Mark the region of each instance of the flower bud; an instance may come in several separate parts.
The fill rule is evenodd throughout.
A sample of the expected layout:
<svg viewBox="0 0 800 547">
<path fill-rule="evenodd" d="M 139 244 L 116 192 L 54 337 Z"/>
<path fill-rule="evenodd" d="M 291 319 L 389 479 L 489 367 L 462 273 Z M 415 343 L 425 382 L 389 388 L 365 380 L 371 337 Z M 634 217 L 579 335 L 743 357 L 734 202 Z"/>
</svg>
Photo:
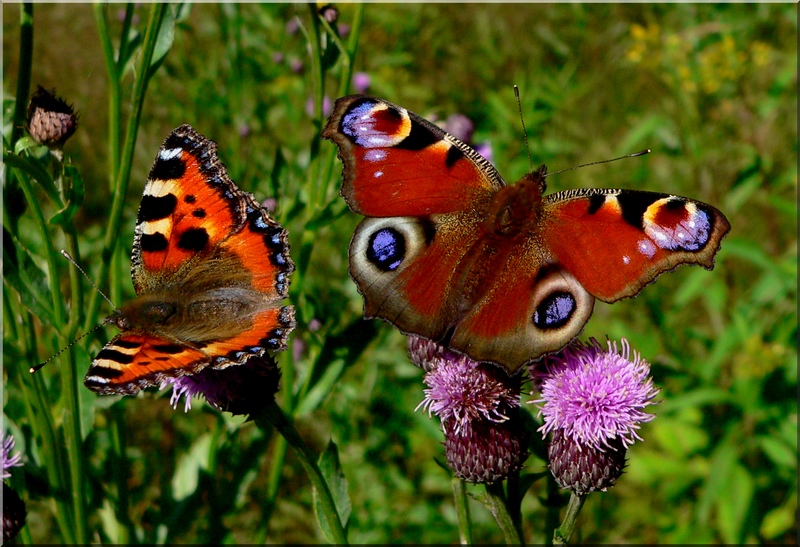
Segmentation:
<svg viewBox="0 0 800 547">
<path fill-rule="evenodd" d="M 624 470 L 627 450 L 619 437 L 611 440 L 608 445 L 602 450 L 590 445 L 583 444 L 566 434 L 563 429 L 553 430 L 552 439 L 548 448 L 549 466 L 552 474 L 559 486 L 570 490 L 579 495 L 585 494 L 596 490 L 605 491 L 610 487 L 614 485 Z"/>
<path fill-rule="evenodd" d="M 77 129 L 77 118 L 71 105 L 55 95 L 55 89 L 52 93 L 39 85 L 37 90 L 31 97 L 28 110 L 28 130 L 33 139 L 42 144 L 52 148 L 61 148 L 66 141 Z"/>
</svg>

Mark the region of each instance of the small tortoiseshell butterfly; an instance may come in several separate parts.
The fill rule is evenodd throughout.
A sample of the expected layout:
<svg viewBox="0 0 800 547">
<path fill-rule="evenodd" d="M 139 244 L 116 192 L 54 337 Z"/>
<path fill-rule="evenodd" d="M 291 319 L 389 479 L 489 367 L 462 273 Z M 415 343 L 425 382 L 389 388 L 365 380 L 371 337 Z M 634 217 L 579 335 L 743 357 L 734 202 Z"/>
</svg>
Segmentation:
<svg viewBox="0 0 800 547">
<path fill-rule="evenodd" d="M 546 195 L 545 166 L 508 187 L 493 166 L 473 149 L 435 125 L 401 107 L 379 98 L 351 96 L 339 99 L 322 135 L 336 144 L 344 167 L 341 193 L 351 210 L 366 217 L 357 228 L 350 244 L 350 274 L 364 298 L 365 316 L 385 319 L 404 332 L 418 334 L 479 360 L 498 364 L 513 373 L 529 362 L 560 349 L 581 333 L 593 310 L 594 298 L 610 303 L 637 294 L 660 274 L 683 264 L 697 264 L 711 270 L 721 240 L 731 227 L 722 212 L 707 204 L 673 195 L 619 189 L 578 189 Z"/>
<path fill-rule="evenodd" d="M 252 356 L 261 356 L 268 350 L 285 350 L 288 336 L 295 325 L 294 308 L 280 303 L 288 293 L 289 276 L 295 267 L 290 259 L 287 233 L 250 194 L 237 189 L 217 155 L 217 144 L 197 133 L 190 125 L 182 125 L 167 137 L 151 170 L 139 210 L 134 239 L 131 271 L 136 297 L 105 320 L 123 331 L 102 349 L 92 363 L 84 380 L 86 387 L 103 394 L 134 394 L 143 388 L 160 383 L 165 378 L 193 374 L 208 366 L 216 370 L 243 363 Z"/>
</svg>

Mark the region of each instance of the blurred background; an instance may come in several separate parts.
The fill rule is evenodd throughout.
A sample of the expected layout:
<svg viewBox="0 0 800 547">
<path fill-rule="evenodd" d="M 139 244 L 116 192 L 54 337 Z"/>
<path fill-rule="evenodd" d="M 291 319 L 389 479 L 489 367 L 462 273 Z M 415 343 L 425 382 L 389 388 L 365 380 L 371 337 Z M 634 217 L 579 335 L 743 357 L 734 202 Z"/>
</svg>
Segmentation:
<svg viewBox="0 0 800 547">
<path fill-rule="evenodd" d="M 532 159 L 553 171 L 650 148 L 649 156 L 580 169 L 548 178 L 549 191 L 585 187 L 617 187 L 682 195 L 710 203 L 724 212 L 732 225 L 712 272 L 687 267 L 661 277 L 637 297 L 609 306 L 599 302 L 582 338 L 626 338 L 649 362 L 661 392 L 656 419 L 642 427 L 643 441 L 630 450 L 628 471 L 613 489 L 588 497 L 573 540 L 588 543 L 797 543 L 797 6 L 792 4 L 365 4 L 364 5 L 341 4 L 332 26 L 346 43 L 359 29 L 349 87 L 383 98 L 440 123 L 457 120 L 473 129 L 467 140 L 486 153 L 509 184 L 530 170 L 512 85 L 519 86 Z M 280 355 L 285 390 L 299 390 L 314 361 L 327 356 L 294 412 L 296 427 L 316 453 L 335 441 L 352 500 L 349 533 L 351 542 L 450 543 L 458 540 L 449 474 L 433 460 L 443 452 L 438 421 L 415 409 L 422 399 L 422 372 L 407 361 L 405 338 L 384 323 L 361 321 L 362 301 L 347 273 L 347 249 L 357 218 L 337 195 L 341 170 L 332 143 L 316 139 L 329 111 L 315 112 L 313 99 L 319 84 L 307 44 L 312 5 L 200 4 L 173 8 L 172 45 L 148 85 L 109 290 L 117 304 L 134 293 L 127 277 L 134 222 L 144 183 L 161 142 L 174 127 L 187 122 L 216 142 L 233 181 L 259 198 L 276 198 L 276 216 L 289 231 L 292 250 L 308 252 L 308 267 L 294 277 L 291 298 L 300 319 L 290 356 Z M 291 451 L 276 465 L 274 436 L 197 401 L 188 413 L 170 408 L 168 393 L 149 392 L 134 399 L 99 398 L 81 386 L 89 527 L 93 542 L 322 542 L 314 513 L 311 487 Z M 109 179 L 109 81 L 97 21 L 98 8 L 91 5 L 35 4 L 31 84 L 55 90 L 79 111 L 79 128 L 63 151 L 85 180 L 85 200 L 74 220 L 89 278 L 97 269 L 111 194 Z M 28 504 L 28 526 L 20 541 L 64 542 L 48 476 L 31 412 L 52 411 L 57 428 L 64 409 L 58 359 L 42 371 L 44 391 L 38 401 L 25 400 L 29 362 L 17 339 L 4 335 L 4 433 L 13 432 L 26 465 L 8 480 Z M 3 3 L 4 136 L 18 83 L 21 5 Z M 523 501 L 524 535 L 530 543 L 543 543 L 543 481 L 535 483 Z M 101 7 L 115 42 L 127 17 L 134 32 L 143 33 L 151 5 Z M 30 322 L 39 335 L 38 362 L 59 350 L 61 340 L 53 328 L 4 306 L 4 322 Z M 310 223 L 304 211 L 311 173 L 324 184 L 329 212 Z M 475 501 L 472 516 L 476 542 L 502 541 L 491 515 Z M 328 108 L 342 88 L 343 56 L 321 60 L 328 70 L 323 90 Z M 110 329 L 82 345 L 85 368 L 111 333 Z M 129 65 L 123 80 L 122 118 L 127 116 L 135 71 Z M 38 262 L 41 243 L 33 236 L 20 240 Z M 547 464 L 532 455 L 525 469 L 542 472 Z M 126 459 L 122 479 L 111 445 Z M 5 282 L 4 299 L 20 299 Z M 66 284 L 69 266 L 58 264 Z"/>
</svg>

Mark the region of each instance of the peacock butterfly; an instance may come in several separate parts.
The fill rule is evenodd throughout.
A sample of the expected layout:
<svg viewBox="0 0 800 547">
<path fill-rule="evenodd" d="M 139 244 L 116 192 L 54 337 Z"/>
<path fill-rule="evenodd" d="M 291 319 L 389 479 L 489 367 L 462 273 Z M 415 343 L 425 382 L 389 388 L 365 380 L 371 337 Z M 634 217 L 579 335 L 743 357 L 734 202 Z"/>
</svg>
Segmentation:
<svg viewBox="0 0 800 547">
<path fill-rule="evenodd" d="M 513 374 L 526 363 L 562 348 L 581 333 L 591 314 L 595 297 L 608 303 L 634 296 L 661 274 L 683 264 L 697 264 L 712 270 L 715 255 L 730 226 L 723 213 L 710 205 L 674 195 L 618 189 L 575 189 L 544 195 L 546 170 L 543 166 L 508 187 L 492 165 L 476 151 L 432 123 L 386 100 L 364 96 L 339 98 L 322 136 L 336 143 L 343 166 L 342 195 L 352 211 L 366 217 L 357 228 L 350 244 L 350 273 L 365 301 L 365 316 L 385 319 L 403 332 L 421 335 L 479 361 L 494 362 Z"/>
<path fill-rule="evenodd" d="M 288 295 L 289 277 L 295 267 L 289 255 L 288 234 L 250 194 L 242 191 L 232 181 L 217 154 L 217 145 L 186 124 L 175 129 L 164 141 L 149 176 L 139 210 L 133 244 L 131 275 L 137 296 L 105 320 L 122 331 L 99 352 L 87 372 L 84 382 L 89 389 L 104 394 L 134 394 L 143 388 L 158 384 L 169 378 L 194 374 L 205 368 L 220 369 L 243 364 L 250 358 L 286 348 L 288 335 L 295 326 L 294 308 L 280 303 Z"/>
</svg>

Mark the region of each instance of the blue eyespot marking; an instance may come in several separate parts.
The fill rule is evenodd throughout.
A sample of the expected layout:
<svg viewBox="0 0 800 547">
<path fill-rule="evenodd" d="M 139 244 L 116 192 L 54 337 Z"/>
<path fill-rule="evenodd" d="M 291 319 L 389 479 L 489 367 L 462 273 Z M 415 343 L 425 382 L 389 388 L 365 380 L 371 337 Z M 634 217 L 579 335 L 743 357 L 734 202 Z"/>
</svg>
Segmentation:
<svg viewBox="0 0 800 547">
<path fill-rule="evenodd" d="M 405 256 L 406 250 L 405 238 L 400 232 L 392 228 L 383 228 L 372 234 L 369 239 L 367 250 L 367 259 L 379 269 L 383 271 L 393 271 L 401 264 Z"/>
<path fill-rule="evenodd" d="M 534 325 L 541 329 L 554 329 L 559 328 L 566 324 L 573 314 L 576 308 L 576 302 L 574 298 L 570 293 L 564 292 L 555 292 L 545 297 L 536 309 L 533 316 L 533 321 Z"/>
</svg>

